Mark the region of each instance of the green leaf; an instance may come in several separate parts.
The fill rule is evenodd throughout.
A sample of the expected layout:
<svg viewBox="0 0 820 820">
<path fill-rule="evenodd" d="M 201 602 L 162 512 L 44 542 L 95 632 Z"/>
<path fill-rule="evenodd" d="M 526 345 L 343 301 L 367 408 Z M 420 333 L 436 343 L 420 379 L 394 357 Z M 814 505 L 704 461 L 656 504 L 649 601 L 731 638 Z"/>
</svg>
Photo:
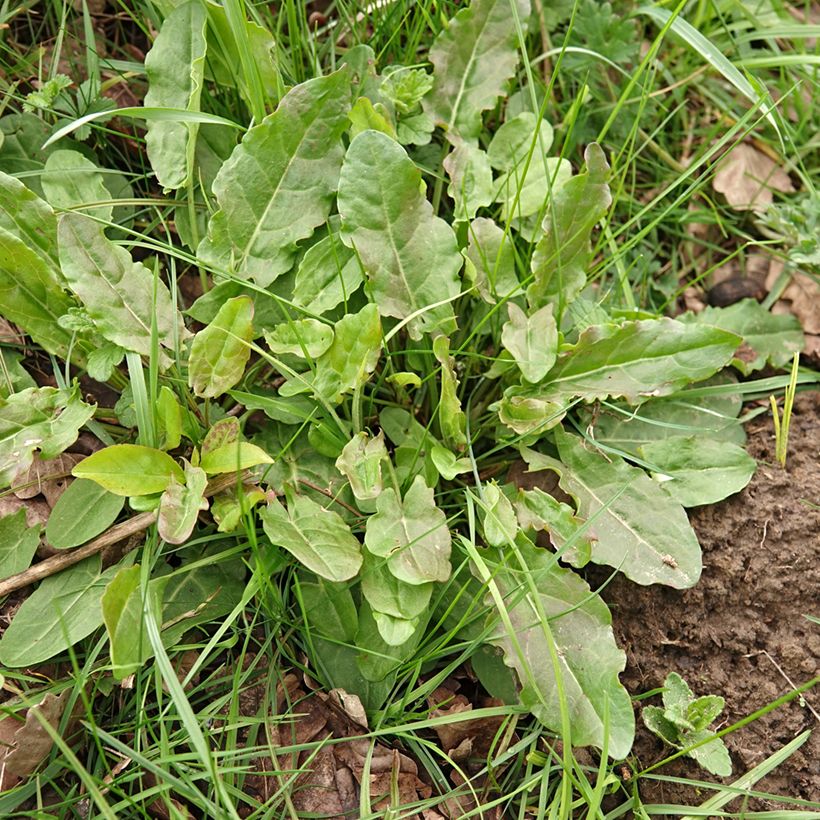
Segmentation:
<svg viewBox="0 0 820 820">
<path fill-rule="evenodd" d="M 332 343 L 334 334 L 332 327 L 325 323 L 311 318 L 293 320 L 281 323 L 271 331 L 264 331 L 265 338 L 269 348 L 276 355 L 286 354 L 293 355 L 306 359 L 314 359 L 318 357 L 328 349 Z"/>
<path fill-rule="evenodd" d="M 505 391 L 503 399 L 492 407 L 498 411 L 499 420 L 521 436 L 536 434 L 540 435 L 558 425 L 564 417 L 569 406 L 569 402 L 563 399 L 553 400 L 541 398 L 542 390 L 513 386 Z"/>
<path fill-rule="evenodd" d="M 57 251 L 57 222 L 55 214 L 49 204 L 43 200 L 16 178 L 0 171 L 0 228 L 23 241 L 27 248 L 40 256 L 54 275 L 55 281 L 61 281 Z"/>
<path fill-rule="evenodd" d="M 305 615 L 311 629 L 316 630 L 319 634 L 338 642 L 353 643 L 358 627 L 358 616 L 354 600 L 349 588 L 346 584 L 334 583 L 320 577 L 307 581 L 299 580 L 299 591 L 301 595 Z"/>
<path fill-rule="evenodd" d="M 303 396 L 295 396 L 287 398 L 283 398 L 271 393 L 247 392 L 232 390 L 227 393 L 236 401 L 240 403 L 248 410 L 261 410 L 268 418 L 287 424 L 300 424 L 315 414 L 317 408 L 312 400 Z"/>
<path fill-rule="evenodd" d="M 26 667 L 46 661 L 87 636 L 104 623 L 100 604 L 106 585 L 120 569 L 117 564 L 102 573 L 99 556 L 93 556 L 44 580 L 34 592 L 27 597 L 0 639 L 0 664 L 14 668 Z"/>
<path fill-rule="evenodd" d="M 370 682 L 391 681 L 401 663 L 412 657 L 418 644 L 426 619 L 420 619 L 410 636 L 402 644 L 390 644 L 382 636 L 376 616 L 365 599 L 359 609 L 359 627 L 356 635 L 355 644 L 359 651 L 357 662 L 360 676 Z M 382 628 L 391 635 L 392 640 L 397 640 L 409 630 L 406 623 L 391 624 L 388 616 L 381 616 Z M 354 692 L 362 684 L 357 681 L 356 686 L 348 690 Z"/>
<path fill-rule="evenodd" d="M 35 449 L 39 451 L 43 459 L 54 458 L 76 441 L 80 428 L 93 417 L 94 406 L 84 403 L 79 397 L 79 389 L 64 390 L 48 387 L 27 389 L 12 395 L 0 403 L 0 486 L 7 486 L 17 473 L 24 471 L 32 462 Z"/>
<path fill-rule="evenodd" d="M 270 464 L 274 461 L 264 450 L 257 446 L 248 442 L 233 441 L 222 445 L 202 454 L 200 465 L 207 475 L 238 472 L 260 464 Z"/>
<path fill-rule="evenodd" d="M 514 249 L 511 237 L 491 219 L 479 218 L 471 222 L 469 230 L 469 242 L 465 256 L 474 264 L 475 272 L 476 286 L 481 297 L 490 304 L 495 304 L 499 297 L 507 297 L 514 294 L 520 286 L 516 274 Z"/>
<path fill-rule="evenodd" d="M 664 709 L 656 706 L 647 706 L 642 709 L 641 715 L 644 723 L 648 729 L 668 744 L 672 746 L 676 746 L 678 742 L 678 728 L 665 715 Z"/>
<path fill-rule="evenodd" d="M 580 395 L 586 401 L 621 396 L 631 403 L 638 403 L 647 397 L 667 395 L 692 382 L 707 378 L 729 363 L 740 340 L 737 336 L 709 326 L 689 325 L 668 318 L 626 322 L 619 326 L 591 326 L 584 331 L 573 348 L 561 355 L 542 387 L 534 388 L 532 393 L 544 401 L 557 402 Z"/>
<path fill-rule="evenodd" d="M 47 352 L 63 357 L 67 356 L 74 335 L 63 329 L 58 323 L 59 318 L 77 305 L 63 289 L 63 283 L 49 263 L 28 244 L 28 237 L 19 238 L 0 226 L 0 301 L 3 317 L 16 324 Z"/>
<path fill-rule="evenodd" d="M 551 124 L 544 118 L 537 122 L 535 113 L 525 111 L 504 123 L 495 133 L 487 149 L 488 160 L 493 168 L 500 171 L 509 172 L 524 162 L 529 154 L 534 142 L 539 140 L 533 152 L 533 160 L 540 156 L 546 156 L 552 146 L 554 133 Z"/>
<path fill-rule="evenodd" d="M 180 482 L 184 481 L 184 474 L 182 469 L 172 457 L 162 451 L 139 445 L 121 444 L 107 447 L 94 453 L 75 466 L 71 473 L 76 477 L 88 479 L 95 482 L 110 492 L 122 496 L 140 496 L 163 492 L 173 479 Z"/>
<path fill-rule="evenodd" d="M 377 512 L 366 521 L 365 545 L 374 555 L 388 559 L 387 566 L 395 577 L 410 584 L 421 584 L 432 581 L 445 581 L 449 578 L 451 569 L 450 564 L 451 539 L 445 515 L 435 504 L 432 489 L 427 486 L 422 475 L 417 475 L 402 501 L 398 498 L 395 490 L 388 488 L 377 498 Z"/>
<path fill-rule="evenodd" d="M 338 232 L 331 232 L 307 250 L 298 268 L 294 285 L 294 304 L 305 308 L 307 312 L 317 315 L 322 315 L 348 300 L 356 292 L 363 282 L 361 266 L 353 251 L 342 243 Z"/>
<path fill-rule="evenodd" d="M 140 262 L 134 262 L 129 252 L 106 237 L 103 226 L 90 218 L 79 214 L 63 214 L 58 225 L 59 255 L 63 273 L 70 287 L 80 299 L 102 337 L 125 349 L 148 356 L 152 354 L 152 327 L 155 323 L 160 344 L 172 350 L 187 334 L 181 316 L 175 308 L 168 287 Z"/>
<path fill-rule="evenodd" d="M 433 354 L 441 366 L 441 377 L 439 403 L 438 409 L 439 415 L 439 424 L 443 438 L 448 445 L 462 451 L 467 445 L 466 430 L 466 417 L 462 409 L 458 395 L 458 382 L 455 375 L 455 358 L 449 355 L 449 339 L 443 336 L 438 336 L 433 341 Z"/>
<path fill-rule="evenodd" d="M 688 756 L 695 760 L 698 764 L 711 773 L 721 777 L 729 777 L 732 773 L 732 765 L 729 752 L 721 738 L 714 738 L 713 740 L 687 752 Z M 685 745 L 690 745 L 701 741 L 708 737 L 715 736 L 711 731 L 687 733 L 683 739 Z"/>
<path fill-rule="evenodd" d="M 738 391 L 730 388 L 736 381 L 730 373 L 725 371 L 705 382 L 701 382 L 697 387 L 727 385 L 726 393 L 688 399 L 685 391 L 671 395 L 667 398 L 651 399 L 637 407 L 603 408 L 594 421 L 594 438 L 608 446 L 638 456 L 644 444 L 673 437 L 693 435 L 697 437 L 743 444 L 746 439 L 745 433 L 737 418 L 743 404 Z"/>
<path fill-rule="evenodd" d="M 341 137 L 348 124 L 347 113 L 350 107 L 350 73 L 344 68 L 328 76 L 311 80 L 296 86 L 282 99 L 277 110 L 248 132 L 221 169 L 212 186 L 220 209 L 211 220 L 208 236 L 199 247 L 198 254 L 207 264 L 231 270 L 242 279 L 250 279 L 264 288 L 292 267 L 296 242 L 310 236 L 315 228 L 326 221 L 336 192 L 343 153 Z"/>
<path fill-rule="evenodd" d="M 166 542 L 172 544 L 181 544 L 188 540 L 196 524 L 199 512 L 208 508 L 208 500 L 203 496 L 207 483 L 206 471 L 199 467 L 194 467 L 185 461 L 185 484 L 181 483 L 172 477 L 170 482 L 163 492 L 160 502 L 157 521 L 159 535 Z"/>
<path fill-rule="evenodd" d="M 233 416 L 226 416 L 213 424 L 207 432 L 201 444 L 201 455 L 203 456 L 227 444 L 235 444 L 239 442 L 241 433 L 238 419 Z"/>
<path fill-rule="evenodd" d="M 448 137 L 455 135 L 471 141 L 477 140 L 481 127 L 481 113 L 495 106 L 498 99 L 504 94 L 507 82 L 513 77 L 518 62 L 516 17 L 525 31 L 530 9 L 529 0 L 518 0 L 512 8 L 509 0 L 472 0 L 470 6 L 460 10 L 436 39 L 430 50 L 429 58 L 434 67 L 434 83 L 431 93 L 423 100 L 424 110 L 445 128 Z"/>
<path fill-rule="evenodd" d="M 491 546 L 506 547 L 515 539 L 518 531 L 518 523 L 515 512 L 511 503 L 494 481 L 484 486 L 483 493 L 483 503 L 481 513 L 485 541 Z"/>
<path fill-rule="evenodd" d="M 191 348 L 188 382 L 197 396 L 208 398 L 218 397 L 238 383 L 242 377 L 251 352 L 249 343 L 253 338 L 253 302 L 248 296 L 237 296 L 225 302 L 209 325 L 195 335 Z"/>
<path fill-rule="evenodd" d="M 430 143 L 435 126 L 433 118 L 429 115 L 424 113 L 399 118 L 397 126 L 397 139 L 403 145 L 411 145 L 424 146 Z"/>
<path fill-rule="evenodd" d="M 101 599 L 101 606 L 103 618 L 109 638 L 109 648 L 114 679 L 120 680 L 137 671 L 148 658 L 153 654 L 145 626 L 144 606 L 140 586 L 141 566 L 135 565 L 120 570 L 107 585 Z M 148 583 L 148 605 L 153 611 L 157 623 L 162 623 L 162 585 Z"/>
<path fill-rule="evenodd" d="M 340 403 L 344 394 L 364 384 L 378 362 L 382 343 L 382 330 L 378 308 L 369 303 L 357 313 L 346 315 L 335 324 L 333 342 L 330 347 L 316 362 L 316 373 L 312 383 L 314 392 L 332 404 Z"/>
<path fill-rule="evenodd" d="M 366 130 L 377 130 L 395 139 L 396 134 L 388 111 L 382 103 L 374 103 L 366 97 L 359 97 L 352 107 L 348 115 L 351 123 L 350 134 L 351 138 Z"/>
<path fill-rule="evenodd" d="M 472 464 L 469 458 L 457 458 L 455 454 L 450 450 L 438 444 L 434 444 L 430 451 L 430 456 L 437 470 L 441 476 L 447 480 L 453 480 L 456 476 L 469 471 L 472 469 Z"/>
<path fill-rule="evenodd" d="M 8 578 L 28 568 L 35 554 L 40 541 L 39 526 L 28 527 L 26 522 L 25 509 L 20 509 L 14 513 L 0 518 L 0 578 Z"/>
<path fill-rule="evenodd" d="M 157 415 L 158 427 L 164 436 L 163 449 L 172 450 L 180 445 L 182 432 L 182 408 L 173 391 L 166 385 L 162 385 L 157 400 Z"/>
<path fill-rule="evenodd" d="M 653 477 L 669 495 L 685 507 L 716 503 L 742 490 L 748 483 L 756 470 L 756 461 L 741 446 L 728 442 L 693 436 L 678 436 L 644 444 L 639 450 Z"/>
<path fill-rule="evenodd" d="M 489 206 L 494 200 L 494 191 L 491 168 L 486 153 L 476 146 L 456 137 L 454 150 L 445 158 L 443 165 L 450 179 L 448 194 L 454 200 L 455 208 L 453 217 L 455 221 L 467 221 L 473 219 L 479 209 Z"/>
<path fill-rule="evenodd" d="M 164 20 L 161 29 L 145 59 L 145 70 L 150 84 L 144 100 L 145 106 L 153 108 L 170 108 L 198 111 L 204 76 L 206 46 L 207 11 L 202 3 L 192 0 L 176 7 Z M 154 121 L 148 120 L 146 142 L 149 159 L 159 182 L 168 191 L 186 186 L 193 170 L 198 124 L 175 121 Z"/>
<path fill-rule="evenodd" d="M 705 729 L 721 714 L 725 706 L 725 702 L 724 698 L 716 695 L 707 695 L 696 698 L 690 705 L 687 710 L 687 717 L 698 732 Z"/>
<path fill-rule="evenodd" d="M 789 314 L 773 314 L 754 299 L 745 299 L 725 308 L 708 307 L 698 314 L 683 314 L 678 320 L 693 324 L 713 326 L 738 335 L 744 342 L 736 352 L 732 363 L 744 376 L 761 369 L 768 364 L 774 367 L 782 367 L 790 363 L 795 353 L 801 352 L 805 345 L 804 333 L 797 318 Z"/>
<path fill-rule="evenodd" d="M 575 499 L 579 517 L 590 521 L 589 533 L 597 539 L 593 542 L 591 560 L 617 568 L 633 581 L 643 585 L 662 583 L 678 589 L 692 587 L 699 579 L 702 567 L 700 546 L 683 508 L 671 499 L 641 469 L 631 466 L 613 454 L 604 455 L 587 447 L 581 439 L 557 429 L 554 431 L 560 462 L 526 449 L 522 452 L 531 470 L 550 469 L 560 474 L 560 487 Z"/>
<path fill-rule="evenodd" d="M 581 568 L 590 561 L 592 545 L 589 530 L 569 505 L 559 501 L 551 495 L 536 487 L 531 490 L 520 490 L 515 507 L 520 528 L 547 532 L 554 548 L 562 550 L 561 559 Z"/>
<path fill-rule="evenodd" d="M 554 364 L 556 359 L 558 347 L 558 332 L 551 303 L 527 316 L 515 302 L 508 302 L 509 321 L 504 324 L 501 336 L 502 344 L 512 355 L 525 380 L 533 384 L 543 380 Z"/>
<path fill-rule="evenodd" d="M 617 647 L 611 625 L 611 615 L 605 603 L 579 576 L 570 570 L 559 567 L 549 552 L 538 549 L 524 539 L 518 539 L 524 565 L 523 570 L 532 576 L 532 585 L 538 589 L 538 602 L 548 622 L 542 622 L 520 570 L 501 566 L 489 565 L 514 633 L 510 634 L 503 625 L 497 628 L 490 642 L 504 649 L 506 663 L 515 669 L 523 688 L 521 699 L 544 725 L 556 732 L 562 732 L 562 715 L 549 641 L 554 641 L 571 727 L 572 746 L 603 746 L 605 724 L 609 727 L 608 752 L 613 759 L 622 759 L 630 752 L 634 735 L 634 721 L 631 699 L 617 677 L 626 665 L 626 654 Z"/>
<path fill-rule="evenodd" d="M 82 479 L 76 479 L 63 492 L 52 509 L 47 522 L 45 534 L 49 545 L 57 549 L 65 549 L 79 546 L 89 541 L 104 531 L 115 522 L 124 504 L 124 498 L 109 492 L 93 481 Z"/>
<path fill-rule="evenodd" d="M 110 202 L 111 196 L 104 183 L 102 174 L 96 164 L 77 151 L 69 150 L 57 150 L 50 154 L 46 162 L 41 182 L 46 198 L 51 206 L 59 210 L 76 210 L 105 222 L 111 222 L 113 213 L 113 206 Z M 105 203 L 91 207 L 90 203 Z"/>
<path fill-rule="evenodd" d="M 382 316 L 409 319 L 408 331 L 413 339 L 420 339 L 423 332 L 448 333 L 456 329 L 451 303 L 437 304 L 458 295 L 460 287 L 458 274 L 462 264 L 454 232 L 446 222 L 433 214 L 432 207 L 421 189 L 421 172 L 399 144 L 377 131 L 366 131 L 356 137 L 349 147 L 341 173 L 338 202 L 343 228 L 342 239 L 354 248 L 370 280 L 371 292 Z"/>
<path fill-rule="evenodd" d="M 385 76 L 379 88 L 380 93 L 391 101 L 399 113 L 406 114 L 413 112 L 420 104 L 425 95 L 433 88 L 433 78 L 422 69 L 413 69 L 398 65 L 385 67 Z"/>
<path fill-rule="evenodd" d="M 345 581 L 357 576 L 362 563 L 361 546 L 341 517 L 336 513 L 326 509 L 306 496 L 298 494 L 288 506 L 287 511 L 276 498 L 260 513 L 265 533 L 272 543 L 285 549 L 316 574 L 330 581 Z"/>
<path fill-rule="evenodd" d="M 118 346 L 110 343 L 101 347 L 95 348 L 89 353 L 86 363 L 86 371 L 89 377 L 99 382 L 106 382 L 112 377 L 114 370 L 122 361 L 125 356 L 125 350 Z"/>
<path fill-rule="evenodd" d="M 369 604 L 380 635 L 388 645 L 397 646 L 406 642 L 412 635 L 419 623 L 418 619 L 428 607 L 434 586 L 432 583 L 420 584 L 409 584 L 396 578 L 389 570 L 384 559 L 375 558 L 365 551 L 361 577 L 362 593 Z"/>
<path fill-rule="evenodd" d="M 371 439 L 366 432 L 358 432 L 345 446 L 335 463 L 336 467 L 349 481 L 354 494 L 358 501 L 375 499 L 381 494 L 383 485 L 382 480 L 382 461 L 388 458 L 383 432 Z"/>
<path fill-rule="evenodd" d="M 590 236 L 593 229 L 606 213 L 612 201 L 607 179 L 610 170 L 602 149 L 593 142 L 585 151 L 587 171 L 570 179 L 559 188 L 550 202 L 542 224 L 543 235 L 536 246 L 531 264 L 534 280 L 527 290 L 527 298 L 532 308 L 537 308 L 549 302 L 564 304 L 573 300 L 586 284 L 586 270 L 591 257 Z"/>
</svg>

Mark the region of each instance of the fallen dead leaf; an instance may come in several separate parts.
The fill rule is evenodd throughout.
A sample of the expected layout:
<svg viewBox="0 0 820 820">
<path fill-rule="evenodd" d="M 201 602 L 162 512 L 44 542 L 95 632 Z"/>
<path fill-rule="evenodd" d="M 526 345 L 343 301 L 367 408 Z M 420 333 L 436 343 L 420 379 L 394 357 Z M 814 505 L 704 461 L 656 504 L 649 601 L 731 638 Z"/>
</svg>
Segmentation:
<svg viewBox="0 0 820 820">
<path fill-rule="evenodd" d="M 773 200 L 773 191 L 788 193 L 795 190 L 787 173 L 768 156 L 748 143 L 741 143 L 732 149 L 722 160 L 713 179 L 713 189 L 724 195 L 729 205 L 737 210 L 750 210 L 763 211 Z"/>
<path fill-rule="evenodd" d="M 780 300 L 787 305 L 788 309 L 800 322 L 805 333 L 811 335 L 820 335 L 820 285 L 811 277 L 796 270 L 792 275 L 791 280 L 781 295 Z M 777 277 L 771 272 L 767 284 L 771 289 Z"/>
</svg>

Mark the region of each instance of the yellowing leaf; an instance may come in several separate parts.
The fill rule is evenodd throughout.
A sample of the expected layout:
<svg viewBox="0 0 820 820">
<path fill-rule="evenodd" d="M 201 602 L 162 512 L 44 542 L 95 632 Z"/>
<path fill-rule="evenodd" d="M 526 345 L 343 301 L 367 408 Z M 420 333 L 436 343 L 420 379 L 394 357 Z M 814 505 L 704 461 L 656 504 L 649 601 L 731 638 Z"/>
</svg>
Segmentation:
<svg viewBox="0 0 820 820">
<path fill-rule="evenodd" d="M 160 501 L 157 521 L 159 534 L 162 539 L 171 544 L 181 544 L 187 541 L 193 531 L 199 512 L 208 508 L 208 500 L 203 496 L 207 483 L 206 471 L 199 467 L 194 467 L 185 462 L 185 484 L 172 477 L 170 482 L 162 494 Z"/>
<path fill-rule="evenodd" d="M 140 445 L 121 444 L 107 447 L 86 458 L 73 468 L 72 474 L 76 477 L 92 480 L 110 492 L 122 496 L 140 496 L 163 492 L 169 484 L 172 478 L 180 482 L 184 481 L 184 474 L 182 469 L 172 457 L 161 451 Z"/>
<path fill-rule="evenodd" d="M 233 441 L 219 446 L 202 455 L 200 466 L 208 474 L 234 473 L 261 464 L 273 463 L 273 459 L 261 448 L 248 442 Z"/>
</svg>

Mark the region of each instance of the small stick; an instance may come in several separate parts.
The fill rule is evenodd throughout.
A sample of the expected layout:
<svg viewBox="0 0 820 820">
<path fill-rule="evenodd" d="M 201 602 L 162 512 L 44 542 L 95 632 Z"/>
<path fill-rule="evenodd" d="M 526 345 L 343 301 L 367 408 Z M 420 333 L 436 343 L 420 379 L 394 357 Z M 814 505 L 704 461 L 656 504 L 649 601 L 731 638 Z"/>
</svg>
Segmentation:
<svg viewBox="0 0 820 820">
<path fill-rule="evenodd" d="M 74 550 L 62 552 L 37 563 L 25 570 L 0 581 L 0 597 L 48 577 L 93 555 L 150 527 L 157 519 L 157 511 L 141 513 L 112 527 L 97 538 Z M 236 484 L 238 476 L 234 475 L 224 475 L 210 482 L 206 488 L 204 495 L 210 497 Z M 247 476 L 243 472 L 242 479 Z"/>
</svg>

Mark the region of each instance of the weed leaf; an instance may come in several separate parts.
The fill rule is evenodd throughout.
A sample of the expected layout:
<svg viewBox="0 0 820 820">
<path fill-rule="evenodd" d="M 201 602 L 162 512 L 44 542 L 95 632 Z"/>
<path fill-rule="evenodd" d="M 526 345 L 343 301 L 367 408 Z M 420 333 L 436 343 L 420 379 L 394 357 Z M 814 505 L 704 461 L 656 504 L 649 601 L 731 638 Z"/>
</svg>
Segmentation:
<svg viewBox="0 0 820 820">
<path fill-rule="evenodd" d="M 7 578 L 28 568 L 40 543 L 39 526 L 28 527 L 24 509 L 20 509 L 16 512 L 0 518 L 0 578 Z"/>
<path fill-rule="evenodd" d="M 525 380 L 531 383 L 536 383 L 544 379 L 556 360 L 558 345 L 558 332 L 553 313 L 553 305 L 547 305 L 527 316 L 521 308 L 514 301 L 507 304 L 509 321 L 504 324 L 501 336 L 502 344 L 512 355 Z"/>
<path fill-rule="evenodd" d="M 159 33 L 145 59 L 145 68 L 149 83 L 149 89 L 145 96 L 144 106 L 154 108 L 171 108 L 198 112 L 204 75 L 207 15 L 205 6 L 195 0 L 191 0 L 176 7 L 166 18 Z M 148 120 L 146 140 L 148 157 L 160 183 L 165 190 L 173 190 L 186 185 L 193 171 L 198 125 L 192 122 Z"/>
<path fill-rule="evenodd" d="M 328 76 L 308 81 L 293 88 L 282 100 L 276 111 L 250 130 L 222 167 L 212 186 L 220 209 L 211 219 L 208 236 L 198 248 L 199 256 L 209 265 L 228 270 L 261 286 L 267 286 L 292 267 L 296 242 L 310 236 L 314 229 L 326 221 L 338 185 L 339 173 L 344 153 L 340 137 L 348 125 L 347 114 L 350 107 L 350 75 L 346 68 Z"/>
<path fill-rule="evenodd" d="M 46 539 L 51 546 L 57 549 L 65 549 L 75 547 L 85 543 L 106 530 L 117 518 L 124 505 L 124 498 L 109 492 L 95 482 L 84 479 L 76 479 L 63 492 L 52 509 L 46 527 Z"/>
<path fill-rule="evenodd" d="M 194 467 L 186 462 L 184 468 L 185 482 L 181 483 L 172 476 L 170 482 L 163 492 L 160 500 L 157 523 L 160 537 L 169 544 L 183 544 L 189 539 L 196 523 L 199 512 L 208 508 L 208 500 L 203 496 L 207 483 L 206 471 L 200 467 Z"/>
<path fill-rule="evenodd" d="M 371 438 L 364 432 L 358 432 L 345 446 L 335 463 L 338 470 L 346 477 L 357 500 L 365 501 L 377 498 L 382 491 L 382 461 L 388 458 L 382 431 L 375 438 Z"/>
<path fill-rule="evenodd" d="M 110 202 L 111 195 L 104 182 L 102 174 L 96 164 L 77 151 L 61 149 L 51 153 L 47 159 L 41 181 L 46 198 L 51 206 L 59 210 L 77 210 L 104 222 L 111 222 L 113 213 L 113 206 Z M 105 203 L 90 207 L 91 203 Z"/>
<path fill-rule="evenodd" d="M 110 492 L 122 496 L 140 496 L 163 492 L 173 478 L 181 483 L 184 479 L 183 470 L 172 457 L 162 451 L 140 445 L 126 444 L 119 444 L 107 447 L 94 453 L 75 466 L 72 473 L 75 477 L 88 479 L 95 482 Z"/>
<path fill-rule="evenodd" d="M 421 173 L 402 147 L 386 135 L 375 131 L 367 131 L 358 135 L 351 143 L 342 169 L 338 202 L 343 227 L 342 239 L 357 252 L 370 281 L 371 291 L 382 315 L 403 319 L 414 316 L 407 326 L 412 339 L 420 339 L 423 332 L 449 333 L 455 329 L 452 304 L 436 304 L 459 294 L 460 285 L 458 274 L 463 261 L 458 249 L 454 232 L 446 222 L 433 214 L 432 207 L 421 189 Z"/>
</svg>

